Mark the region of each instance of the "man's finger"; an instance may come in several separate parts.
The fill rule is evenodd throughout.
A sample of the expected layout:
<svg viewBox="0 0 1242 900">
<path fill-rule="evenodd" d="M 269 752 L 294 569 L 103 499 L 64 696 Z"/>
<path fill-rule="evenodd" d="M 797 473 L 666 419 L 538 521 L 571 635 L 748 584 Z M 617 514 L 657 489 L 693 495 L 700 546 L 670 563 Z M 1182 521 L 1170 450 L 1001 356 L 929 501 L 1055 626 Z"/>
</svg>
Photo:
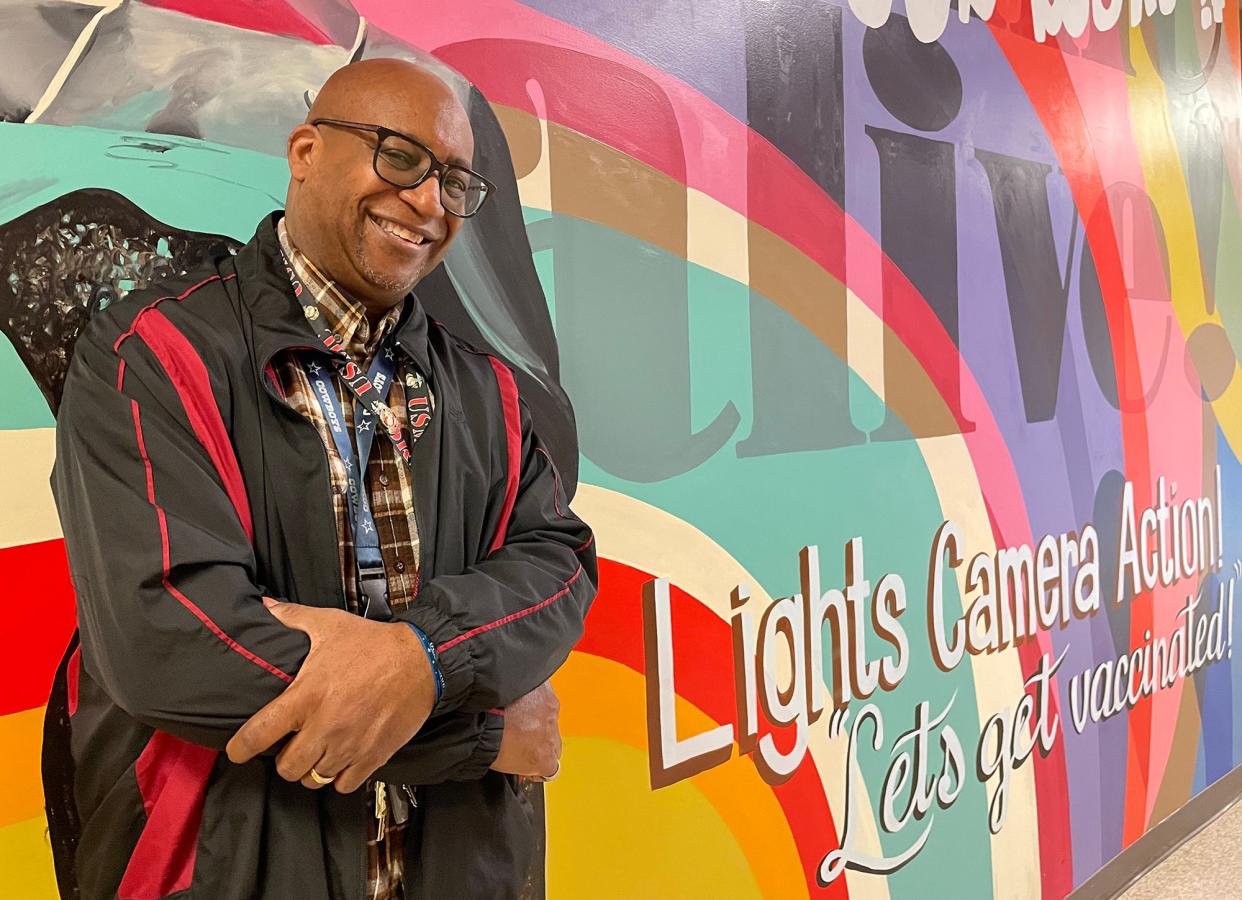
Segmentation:
<svg viewBox="0 0 1242 900">
<path fill-rule="evenodd" d="M 268 749 L 288 733 L 298 730 L 303 723 L 303 711 L 299 693 L 291 687 L 256 713 L 235 733 L 226 746 L 226 752 L 233 763 L 244 763 Z"/>
<path fill-rule="evenodd" d="M 315 781 L 309 772 L 313 771 L 323 778 L 335 779 L 345 767 L 344 757 L 329 747 L 324 753 L 313 765 L 301 782 L 305 786 L 314 790 L 318 790 L 328 786 Z"/>
<path fill-rule="evenodd" d="M 313 633 L 315 621 L 311 608 L 295 603 L 280 602 L 268 597 L 264 597 L 263 601 L 269 612 L 283 624 L 288 627 L 303 631 L 309 635 Z"/>
<path fill-rule="evenodd" d="M 301 781 L 307 777 L 311 768 L 322 758 L 326 742 L 313 726 L 297 732 L 276 757 L 276 768 L 279 775 L 289 782 Z M 320 770 L 320 775 L 328 775 L 333 773 Z"/>
<path fill-rule="evenodd" d="M 340 793 L 351 793 L 359 788 L 375 771 L 378 767 L 378 763 L 372 764 L 368 761 L 359 761 L 351 764 L 338 773 L 333 783 L 333 787 Z"/>
</svg>

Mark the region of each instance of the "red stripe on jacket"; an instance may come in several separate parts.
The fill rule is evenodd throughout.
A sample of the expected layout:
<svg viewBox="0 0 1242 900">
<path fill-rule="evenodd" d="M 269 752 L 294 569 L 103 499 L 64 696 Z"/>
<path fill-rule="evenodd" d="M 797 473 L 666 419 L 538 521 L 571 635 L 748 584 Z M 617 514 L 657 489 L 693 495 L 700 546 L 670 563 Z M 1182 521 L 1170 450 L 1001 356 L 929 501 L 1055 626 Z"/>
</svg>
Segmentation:
<svg viewBox="0 0 1242 900">
<path fill-rule="evenodd" d="M 118 888 L 118 900 L 156 900 L 186 889 L 192 882 L 198 836 L 205 799 L 205 788 L 216 760 L 217 752 L 156 731 L 135 764 L 135 775 L 148 819 Z"/>
<path fill-rule="evenodd" d="M 206 789 L 219 752 L 156 730 L 135 765 L 135 775 L 147 818 L 117 891 L 120 900 L 155 900 L 187 889 L 192 882 Z M 136 334 L 146 343 L 174 387 L 194 434 L 210 458 L 248 540 L 253 541 L 253 525 L 241 470 L 213 394 L 206 366 L 186 337 L 155 306 L 163 300 L 184 300 L 197 289 L 220 278 L 214 275 L 175 297 L 160 297 L 138 313 L 128 331 L 113 345 L 116 351 L 125 339 Z M 162 587 L 222 642 L 250 662 L 289 684 L 294 678 L 240 645 L 213 621 L 209 615 L 174 586 L 170 580 L 171 556 L 166 513 L 156 500 L 153 469 L 146 445 L 138 402 L 131 400 L 136 444 L 143 463 L 148 499 L 155 511 L 161 535 Z M 122 358 L 118 363 L 117 388 L 122 391 L 126 364 Z"/>
<path fill-rule="evenodd" d="M 224 486 L 249 542 L 253 542 L 253 527 L 246 490 L 237 459 L 212 391 L 206 367 L 185 336 L 157 309 L 153 309 L 133 325 L 137 332 L 154 354 L 175 388 L 195 435 L 208 454 Z"/>
<path fill-rule="evenodd" d="M 73 652 L 66 667 L 66 685 L 67 711 L 69 716 L 75 715 L 78 707 L 79 677 L 81 648 L 80 644 Z"/>
<path fill-rule="evenodd" d="M 488 358 L 497 379 L 505 425 L 507 457 L 506 485 L 501 514 L 488 554 L 495 552 L 505 541 L 511 516 L 516 500 L 521 464 L 521 446 L 522 440 L 517 387 L 511 370 L 497 358 L 489 356 Z"/>
<path fill-rule="evenodd" d="M 585 572 L 580 564 L 575 572 L 564 584 L 563 588 L 554 594 L 529 607 L 468 631 L 438 646 L 438 651 L 443 652 L 469 639 L 530 615 L 548 606 L 561 597 L 569 593 L 573 583 Z"/>
</svg>

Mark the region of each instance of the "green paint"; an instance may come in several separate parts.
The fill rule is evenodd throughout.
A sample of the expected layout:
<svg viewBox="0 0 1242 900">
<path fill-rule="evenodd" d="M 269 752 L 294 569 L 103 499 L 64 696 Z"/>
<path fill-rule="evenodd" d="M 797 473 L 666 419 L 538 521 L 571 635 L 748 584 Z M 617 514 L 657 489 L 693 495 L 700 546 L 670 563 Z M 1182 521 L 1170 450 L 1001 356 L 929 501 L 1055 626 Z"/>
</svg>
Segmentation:
<svg viewBox="0 0 1242 900">
<path fill-rule="evenodd" d="M 249 239 L 262 215 L 282 206 L 289 173 L 284 159 L 193 139 L 82 127 L 66 127 L 0 123 L 0 154 L 9 170 L 33 186 L 29 189 L 9 192 L 0 186 L 0 222 L 6 222 L 70 192 L 86 188 L 106 189 L 122 194 L 152 217 L 182 230 L 224 234 L 242 242 Z"/>
<path fill-rule="evenodd" d="M 545 250 L 532 253 L 532 259 L 536 274 L 542 286 L 548 309 L 550 318 L 554 331 L 556 326 L 556 309 L 555 286 L 553 275 L 553 250 Z"/>
<path fill-rule="evenodd" d="M 47 402 L 30 375 L 15 349 L 7 338 L 0 338 L 0 385 L 4 385 L 5 401 L 0 406 L 0 430 L 10 430 L 49 427 L 55 424 Z"/>
</svg>

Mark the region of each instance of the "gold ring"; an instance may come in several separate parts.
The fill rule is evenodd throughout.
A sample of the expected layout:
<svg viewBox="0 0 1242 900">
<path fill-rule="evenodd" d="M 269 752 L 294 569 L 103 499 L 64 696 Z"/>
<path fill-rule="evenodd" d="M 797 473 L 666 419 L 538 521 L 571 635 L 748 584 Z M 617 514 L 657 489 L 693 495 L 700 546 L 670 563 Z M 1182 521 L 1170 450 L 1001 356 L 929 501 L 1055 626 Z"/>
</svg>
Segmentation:
<svg viewBox="0 0 1242 900">
<path fill-rule="evenodd" d="M 330 784 L 334 781 L 336 776 L 326 777 L 318 773 L 315 768 L 312 767 L 309 774 L 312 780 L 317 784 L 322 786 Z"/>
</svg>

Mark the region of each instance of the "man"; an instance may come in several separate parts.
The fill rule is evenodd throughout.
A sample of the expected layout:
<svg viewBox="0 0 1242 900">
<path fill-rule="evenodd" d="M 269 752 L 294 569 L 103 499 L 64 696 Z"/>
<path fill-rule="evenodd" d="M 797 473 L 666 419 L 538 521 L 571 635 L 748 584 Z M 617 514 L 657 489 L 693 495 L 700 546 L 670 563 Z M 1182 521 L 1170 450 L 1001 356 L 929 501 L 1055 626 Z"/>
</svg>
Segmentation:
<svg viewBox="0 0 1242 900">
<path fill-rule="evenodd" d="M 53 483 L 78 597 L 81 650 L 69 673 L 76 797 L 82 824 L 76 876 L 84 897 L 349 898 L 516 896 L 525 884 L 534 840 L 532 810 L 515 777 L 548 778 L 560 768 L 555 699 L 546 683 L 576 641 L 597 580 L 591 533 L 569 510 L 559 477 L 503 364 L 464 345 L 427 317 L 411 292 L 486 198 L 491 183 L 470 169 L 473 143 L 466 114 L 446 84 L 407 62 L 369 59 L 330 77 L 287 144 L 291 177 L 285 212 L 267 218 L 247 246 L 180 283 L 134 296 L 99 313 L 78 342 L 60 409 Z"/>
</svg>

